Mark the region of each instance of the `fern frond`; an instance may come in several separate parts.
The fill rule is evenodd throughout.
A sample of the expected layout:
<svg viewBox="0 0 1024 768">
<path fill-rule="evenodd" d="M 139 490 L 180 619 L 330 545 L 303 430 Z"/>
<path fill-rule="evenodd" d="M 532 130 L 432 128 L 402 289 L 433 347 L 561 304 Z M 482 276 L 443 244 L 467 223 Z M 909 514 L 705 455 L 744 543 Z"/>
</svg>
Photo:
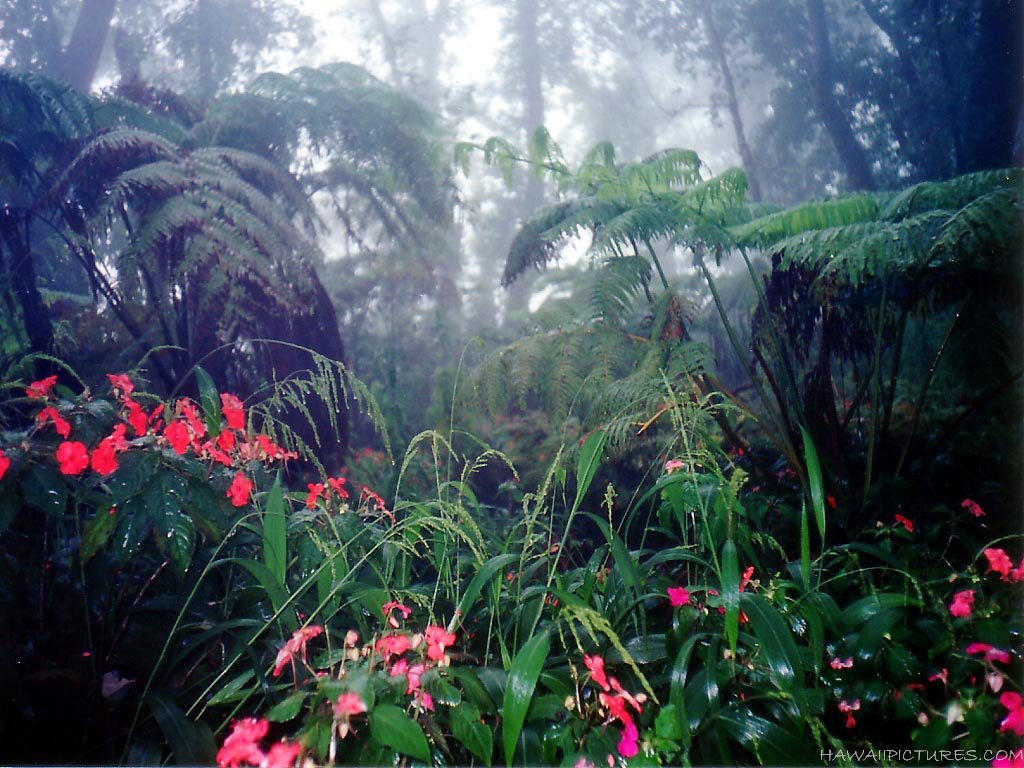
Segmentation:
<svg viewBox="0 0 1024 768">
<path fill-rule="evenodd" d="M 861 194 L 841 197 L 833 200 L 811 202 L 788 209 L 775 212 L 730 229 L 730 233 L 736 245 L 766 249 L 773 247 L 781 240 L 809 231 L 838 227 L 877 220 L 879 211 L 879 199 L 877 195 Z"/>
</svg>

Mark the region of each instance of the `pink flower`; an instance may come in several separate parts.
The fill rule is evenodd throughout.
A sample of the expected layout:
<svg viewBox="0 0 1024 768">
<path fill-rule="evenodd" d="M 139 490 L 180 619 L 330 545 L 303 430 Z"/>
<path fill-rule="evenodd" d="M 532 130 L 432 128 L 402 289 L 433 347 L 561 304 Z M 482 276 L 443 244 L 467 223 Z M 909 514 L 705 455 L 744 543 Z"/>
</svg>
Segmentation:
<svg viewBox="0 0 1024 768">
<path fill-rule="evenodd" d="M 968 510 L 970 514 L 977 518 L 984 516 L 985 513 L 978 503 L 966 497 L 961 503 L 961 507 Z"/>
<path fill-rule="evenodd" d="M 290 661 L 293 665 L 295 655 L 299 655 L 304 663 L 307 659 L 306 650 L 306 645 L 308 641 L 322 634 L 324 630 L 322 626 L 316 625 L 306 626 L 295 631 L 291 637 L 278 652 L 272 676 L 279 677 L 285 667 Z"/>
<path fill-rule="evenodd" d="M 79 475 L 89 466 L 89 454 L 84 444 L 76 441 L 72 442 L 64 441 L 57 447 L 56 456 L 61 473 L 68 475 Z"/>
<path fill-rule="evenodd" d="M 389 635 L 382 637 L 376 642 L 375 647 L 376 652 L 387 658 L 393 655 L 400 655 L 410 650 L 412 646 L 411 641 L 408 635 L 402 634 L 400 635 Z"/>
<path fill-rule="evenodd" d="M 444 628 L 437 626 L 428 626 L 425 630 L 424 636 L 427 646 L 427 655 L 430 660 L 441 662 L 446 658 L 445 648 L 453 645 L 456 641 L 456 636 L 452 633 L 447 632 Z"/>
<path fill-rule="evenodd" d="M 928 677 L 928 682 L 932 682 L 939 681 L 946 685 L 948 684 L 948 669 L 944 668 L 939 672 L 932 675 Z"/>
<path fill-rule="evenodd" d="M 1024 736 L 1024 703 L 1020 694 L 1015 692 L 1005 692 L 1000 697 L 1000 703 L 1010 711 L 1005 719 L 1001 722 L 999 732 L 1011 731 L 1018 737 Z"/>
<path fill-rule="evenodd" d="M 0 478 L 1 480 L 9 468 L 11 463 L 10 459 L 4 451 L 0 448 Z"/>
<path fill-rule="evenodd" d="M 852 713 L 860 709 L 860 700 L 856 698 L 853 702 L 849 702 L 844 699 L 839 702 L 838 707 L 839 711 L 844 713 L 848 716 L 845 724 L 848 729 L 856 726 L 856 721 Z"/>
<path fill-rule="evenodd" d="M 689 604 L 690 600 L 690 595 L 686 588 L 682 587 L 668 587 L 667 592 L 671 607 L 681 607 Z"/>
<path fill-rule="evenodd" d="M 634 757 L 638 752 L 638 731 L 634 723 L 630 720 L 624 724 L 622 735 L 620 740 L 617 745 L 617 751 L 623 757 L 628 759 Z"/>
<path fill-rule="evenodd" d="M 234 723 L 232 732 L 225 740 L 217 755 L 217 764 L 222 768 L 235 768 L 244 764 L 256 766 L 260 765 L 266 756 L 259 746 L 259 741 L 266 735 L 269 725 L 268 720 L 249 717 Z"/>
<path fill-rule="evenodd" d="M 245 506 L 248 502 L 250 494 L 254 486 L 253 482 L 240 471 L 235 474 L 226 496 L 231 499 L 232 505 L 236 507 L 240 507 Z"/>
<path fill-rule="evenodd" d="M 32 382 L 25 391 L 27 398 L 44 399 L 48 397 L 57 380 L 57 375 L 55 374 L 38 381 Z"/>
<path fill-rule="evenodd" d="M 999 649 L 987 644 L 978 642 L 974 642 L 967 646 L 965 651 L 968 655 L 983 654 L 985 662 L 993 662 L 997 661 L 1004 664 L 1009 664 L 1011 660 L 1010 654 L 1006 651 Z"/>
<path fill-rule="evenodd" d="M 685 466 L 684 462 L 680 460 L 673 459 L 665 462 L 665 469 L 668 474 L 670 474 L 676 471 L 682 470 Z"/>
<path fill-rule="evenodd" d="M 411 609 L 404 605 L 396 601 L 390 601 L 382 606 L 383 613 L 389 624 L 394 628 L 399 628 L 398 619 L 391 615 L 396 610 L 401 613 L 403 619 L 407 619 L 412 613 Z"/>
<path fill-rule="evenodd" d="M 291 768 L 302 751 L 304 746 L 298 741 L 288 742 L 282 740 L 274 744 L 267 753 L 265 759 L 261 765 L 261 768 Z"/>
<path fill-rule="evenodd" d="M 596 655 L 592 656 L 585 654 L 583 658 L 584 664 L 590 672 L 592 680 L 599 685 L 602 689 L 606 691 L 610 690 L 604 667 L 604 661 L 602 657 Z"/>
<path fill-rule="evenodd" d="M 319 496 L 324 492 L 325 485 L 321 483 L 307 483 L 308 493 L 305 504 L 308 509 L 314 509 Z"/>
<path fill-rule="evenodd" d="M 350 717 L 367 712 L 366 705 L 358 694 L 351 692 L 347 692 L 339 695 L 338 699 L 333 706 L 333 710 L 339 734 L 342 739 L 346 737 L 350 730 Z"/>
<path fill-rule="evenodd" d="M 1007 580 L 1010 572 L 1013 567 L 1012 561 L 1003 549 L 999 548 L 986 548 L 983 553 L 987 559 L 989 564 L 989 569 L 1001 575 L 1003 580 Z"/>
<path fill-rule="evenodd" d="M 897 513 L 894 517 L 896 523 L 903 525 L 908 532 L 913 533 L 914 529 L 914 525 L 912 521 L 904 516 Z"/>
<path fill-rule="evenodd" d="M 830 667 L 835 670 L 851 668 L 853 665 L 853 661 L 852 657 L 849 657 L 844 660 L 837 657 L 830 660 Z"/>
<path fill-rule="evenodd" d="M 975 598 L 975 594 L 974 590 L 964 590 L 955 594 L 949 608 L 950 613 L 955 617 L 960 618 L 966 618 L 970 616 L 972 612 Z"/>
<path fill-rule="evenodd" d="M 992 762 L 992 768 L 1024 768 L 1024 749 L 1019 748 L 1014 750 L 1004 751 L 1000 751 L 999 756 L 995 757 Z"/>
</svg>

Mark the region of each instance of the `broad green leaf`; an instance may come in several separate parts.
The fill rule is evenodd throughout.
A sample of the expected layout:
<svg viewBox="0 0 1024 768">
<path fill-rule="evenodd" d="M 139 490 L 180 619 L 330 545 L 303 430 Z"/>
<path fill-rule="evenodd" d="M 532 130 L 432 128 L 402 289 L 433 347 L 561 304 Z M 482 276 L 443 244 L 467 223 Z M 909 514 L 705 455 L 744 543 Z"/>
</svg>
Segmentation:
<svg viewBox="0 0 1024 768">
<path fill-rule="evenodd" d="M 676 705 L 672 704 L 668 704 L 659 711 L 655 721 L 655 733 L 659 738 L 675 740 L 681 740 L 688 729 L 683 727 L 680 722 Z"/>
<path fill-rule="evenodd" d="M 184 574 L 190 563 L 195 541 L 195 529 L 191 519 L 184 511 L 187 503 L 185 482 L 181 477 L 168 471 L 156 473 L 140 497 L 153 524 L 154 538 L 161 553 L 170 559 L 179 575 Z"/>
<path fill-rule="evenodd" d="M 692 740 L 690 724 L 687 715 L 685 695 L 688 671 L 690 660 L 694 650 L 701 638 L 700 634 L 694 634 L 686 640 L 673 662 L 670 680 L 669 706 L 674 707 L 683 745 L 688 749 Z"/>
<path fill-rule="evenodd" d="M 502 714 L 502 734 L 506 765 L 511 766 L 516 747 L 533 695 L 537 680 L 550 651 L 550 637 L 546 631 L 528 640 L 516 655 L 512 663 L 504 695 Z"/>
<path fill-rule="evenodd" d="M 133 496 L 141 492 L 149 483 L 159 463 L 159 456 L 156 451 L 148 450 L 131 450 L 124 453 L 120 456 L 117 469 L 105 480 L 104 484 L 110 491 L 111 502 L 116 505 L 122 504 Z"/>
<path fill-rule="evenodd" d="M 725 608 L 725 626 L 726 634 L 731 650 L 735 655 L 738 638 L 739 614 L 739 604 L 740 600 L 739 585 L 740 578 L 737 549 L 733 540 L 729 538 L 723 546 L 721 561 L 721 569 L 720 578 L 722 586 L 721 594 L 722 602 Z"/>
<path fill-rule="evenodd" d="M 481 712 L 475 705 L 469 702 L 462 702 L 451 711 L 450 720 L 452 733 L 467 749 L 472 754 L 488 765 L 492 763 L 493 742 L 491 729 L 481 721 Z"/>
<path fill-rule="evenodd" d="M 743 708 L 736 710 L 727 710 L 720 713 L 716 719 L 724 725 L 729 735 L 753 754 L 757 755 L 759 764 L 768 765 L 810 765 L 818 755 L 817 747 L 810 751 L 807 745 L 808 739 L 800 737 L 777 724 L 753 713 L 750 709 Z"/>
<path fill-rule="evenodd" d="M 118 520 L 115 508 L 111 508 L 108 512 L 99 508 L 95 517 L 85 524 L 80 551 L 81 562 L 84 566 L 99 550 L 103 548 L 116 528 Z"/>
<path fill-rule="evenodd" d="M 172 753 L 177 764 L 186 766 L 203 765 L 210 765 L 214 763 L 217 750 L 213 735 L 208 725 L 204 723 L 190 721 L 176 704 L 158 694 L 151 694 L 145 699 Z"/>
<path fill-rule="evenodd" d="M 37 464 L 27 473 L 23 475 L 21 483 L 24 500 L 28 506 L 47 513 L 57 515 L 63 513 L 66 508 L 69 494 L 67 485 L 63 477 L 54 467 L 44 464 Z"/>
<path fill-rule="evenodd" d="M 804 427 L 800 426 L 803 442 L 804 452 L 812 504 L 819 533 L 824 543 L 826 524 L 825 517 L 825 503 L 823 481 L 819 458 L 811 437 Z"/>
<path fill-rule="evenodd" d="M 291 720 L 299 714 L 305 701 L 310 691 L 300 690 L 293 693 L 270 709 L 265 716 L 268 721 L 275 722 L 285 722 Z"/>
<path fill-rule="evenodd" d="M 883 611 L 894 608 L 916 607 L 920 605 L 919 601 L 903 593 L 876 593 L 859 599 L 845 609 L 840 616 L 841 623 L 848 629 L 856 629 L 865 623 L 873 616 Z"/>
<path fill-rule="evenodd" d="M 200 398 L 200 403 L 204 416 L 208 433 L 212 438 L 216 438 L 220 433 L 221 419 L 221 406 L 218 392 L 215 383 L 206 371 L 201 366 L 195 366 L 195 372 Z"/>
<path fill-rule="evenodd" d="M 263 512 L 263 548 L 264 562 L 276 583 L 284 587 L 287 563 L 287 522 L 285 512 L 285 502 L 281 487 L 281 479 L 279 473 L 267 496 L 265 508 Z"/>
<path fill-rule="evenodd" d="M 759 656 L 769 668 L 771 678 L 780 689 L 791 694 L 800 711 L 805 717 L 809 717 L 808 706 L 803 688 L 804 682 L 803 667 L 798 648 L 788 627 L 777 608 L 758 595 L 743 593 L 741 597 L 740 605 L 749 618 L 752 631 L 758 640 Z"/>
<path fill-rule="evenodd" d="M 466 616 L 485 585 L 498 573 L 502 571 L 511 564 L 518 562 L 519 558 L 517 554 L 509 553 L 493 557 L 486 561 L 477 571 L 469 583 L 459 602 L 457 609 L 447 628 L 450 633 L 457 627 L 462 618 Z"/>
<path fill-rule="evenodd" d="M 371 738 L 378 743 L 391 748 L 401 753 L 428 763 L 431 758 L 428 742 L 420 725 L 410 718 L 403 709 L 391 704 L 378 704 L 369 714 Z"/>
</svg>

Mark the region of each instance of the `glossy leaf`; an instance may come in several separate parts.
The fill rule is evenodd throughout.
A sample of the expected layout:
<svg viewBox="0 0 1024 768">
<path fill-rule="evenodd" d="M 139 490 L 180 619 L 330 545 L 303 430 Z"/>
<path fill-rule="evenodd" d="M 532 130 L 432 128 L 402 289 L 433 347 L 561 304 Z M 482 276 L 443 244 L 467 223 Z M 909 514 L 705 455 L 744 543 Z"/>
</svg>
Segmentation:
<svg viewBox="0 0 1024 768">
<path fill-rule="evenodd" d="M 603 430 L 596 430 L 587 437 L 579 453 L 576 476 L 576 496 L 572 509 L 577 509 L 590 486 L 598 468 L 607 438 L 607 433 Z"/>
<path fill-rule="evenodd" d="M 266 715 L 266 719 L 272 722 L 285 722 L 290 720 L 298 715 L 310 692 L 304 690 L 300 690 L 293 693 L 272 707 Z"/>
<path fill-rule="evenodd" d="M 146 700 L 153 715 L 178 765 L 210 765 L 214 763 L 217 749 L 212 733 L 208 725 L 190 721 L 174 703 L 160 695 L 150 694 Z"/>
<path fill-rule="evenodd" d="M 804 427 L 800 426 L 802 438 L 811 499 L 819 534 L 824 543 L 826 525 L 825 514 L 825 504 L 823 478 L 820 463 L 816 449 L 810 436 Z"/>
<path fill-rule="evenodd" d="M 734 540 L 730 539 L 723 545 L 721 560 L 721 594 L 722 602 L 725 608 L 725 625 L 726 635 L 731 649 L 735 654 L 738 638 L 739 614 L 740 610 L 739 605 L 740 599 L 739 586 L 740 576 L 737 551 Z"/>
<path fill-rule="evenodd" d="M 470 581 L 459 601 L 457 609 L 447 628 L 449 632 L 454 631 L 461 619 L 467 615 L 485 585 L 500 572 L 519 560 L 519 555 L 510 553 L 493 557 L 488 560 L 479 568 Z"/>
<path fill-rule="evenodd" d="M 274 484 L 267 495 L 265 508 L 263 512 L 263 548 L 264 562 L 269 572 L 278 585 L 284 586 L 287 563 L 287 549 L 285 503 L 281 486 L 281 479 L 279 474 L 275 480 Z"/>
<path fill-rule="evenodd" d="M 493 742 L 491 729 L 481 721 L 481 714 L 479 709 L 470 702 L 463 702 L 451 710 L 451 723 L 452 733 L 467 749 L 472 754 L 488 765 L 492 763 Z"/>
<path fill-rule="evenodd" d="M 215 383 L 208 373 L 201 366 L 195 366 L 195 372 L 200 398 L 200 403 L 206 424 L 207 430 L 211 438 L 215 438 L 220 434 L 221 420 L 221 406 L 218 392 Z"/>
<path fill-rule="evenodd" d="M 547 631 L 528 640 L 516 655 L 511 665 L 503 699 L 502 719 L 502 734 L 506 765 L 511 766 L 516 747 L 533 695 L 537 680 L 550 651 L 550 638 Z"/>
<path fill-rule="evenodd" d="M 108 511 L 98 510 L 96 516 L 85 524 L 84 528 L 80 552 L 81 562 L 83 566 L 98 552 L 106 545 L 117 526 L 117 517 L 116 510 L 112 508 Z"/>
<path fill-rule="evenodd" d="M 391 704 L 378 704 L 369 714 L 371 738 L 378 743 L 410 757 L 426 762 L 430 762 L 430 747 L 420 725 L 410 718 L 403 709 Z"/>
<path fill-rule="evenodd" d="M 791 694 L 797 706 L 804 716 L 809 716 L 807 701 L 803 691 L 804 681 L 803 667 L 798 648 L 788 627 L 777 608 L 759 595 L 744 593 L 741 597 L 740 605 L 749 618 L 752 630 L 757 638 L 759 647 L 759 658 L 768 666 L 771 678 L 780 689 Z"/>
</svg>

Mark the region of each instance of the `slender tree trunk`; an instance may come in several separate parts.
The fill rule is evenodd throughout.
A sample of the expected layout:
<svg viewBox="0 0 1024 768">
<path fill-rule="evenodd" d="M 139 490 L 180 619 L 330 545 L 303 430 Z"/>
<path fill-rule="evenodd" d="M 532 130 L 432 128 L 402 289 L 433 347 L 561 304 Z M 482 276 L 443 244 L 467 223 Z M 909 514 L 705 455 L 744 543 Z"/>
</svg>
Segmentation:
<svg viewBox="0 0 1024 768">
<path fill-rule="evenodd" d="M 872 190 L 876 187 L 864 149 L 857 140 L 846 115 L 844 115 L 835 98 L 830 46 L 823 0 L 806 0 L 810 42 L 810 63 L 809 82 L 813 106 L 835 146 L 845 170 L 851 187 L 855 189 Z"/>
<path fill-rule="evenodd" d="M 724 44 L 714 19 L 711 4 L 706 0 L 701 0 L 699 10 L 714 56 L 725 86 L 728 107 L 736 137 L 737 147 L 747 176 L 750 199 L 756 202 L 761 200 L 761 191 L 753 154 L 747 141 L 740 111 L 733 77 L 726 53 Z"/>
<path fill-rule="evenodd" d="M 545 112 L 541 55 L 538 34 L 539 0 L 518 0 L 516 7 L 515 27 L 522 78 L 523 111 L 523 124 L 527 138 L 531 137 L 535 129 L 544 124 Z M 506 304 L 506 322 L 509 313 L 525 311 L 528 307 L 529 299 L 535 278 L 533 272 L 525 272 L 508 288 Z M 525 219 L 544 203 L 543 181 L 531 173 L 519 206 L 520 217 Z"/>
<path fill-rule="evenodd" d="M 52 353 L 53 331 L 49 315 L 38 287 L 30 242 L 31 215 L 26 211 L 5 206 L 0 209 L 0 246 L 6 249 L 8 279 L 21 310 L 24 328 L 32 352 Z"/>
<path fill-rule="evenodd" d="M 88 92 L 95 77 L 106 42 L 110 27 L 116 8 L 117 0 L 83 0 L 73 31 L 57 65 L 54 69 L 56 77 L 66 82 L 78 91 Z"/>
</svg>

